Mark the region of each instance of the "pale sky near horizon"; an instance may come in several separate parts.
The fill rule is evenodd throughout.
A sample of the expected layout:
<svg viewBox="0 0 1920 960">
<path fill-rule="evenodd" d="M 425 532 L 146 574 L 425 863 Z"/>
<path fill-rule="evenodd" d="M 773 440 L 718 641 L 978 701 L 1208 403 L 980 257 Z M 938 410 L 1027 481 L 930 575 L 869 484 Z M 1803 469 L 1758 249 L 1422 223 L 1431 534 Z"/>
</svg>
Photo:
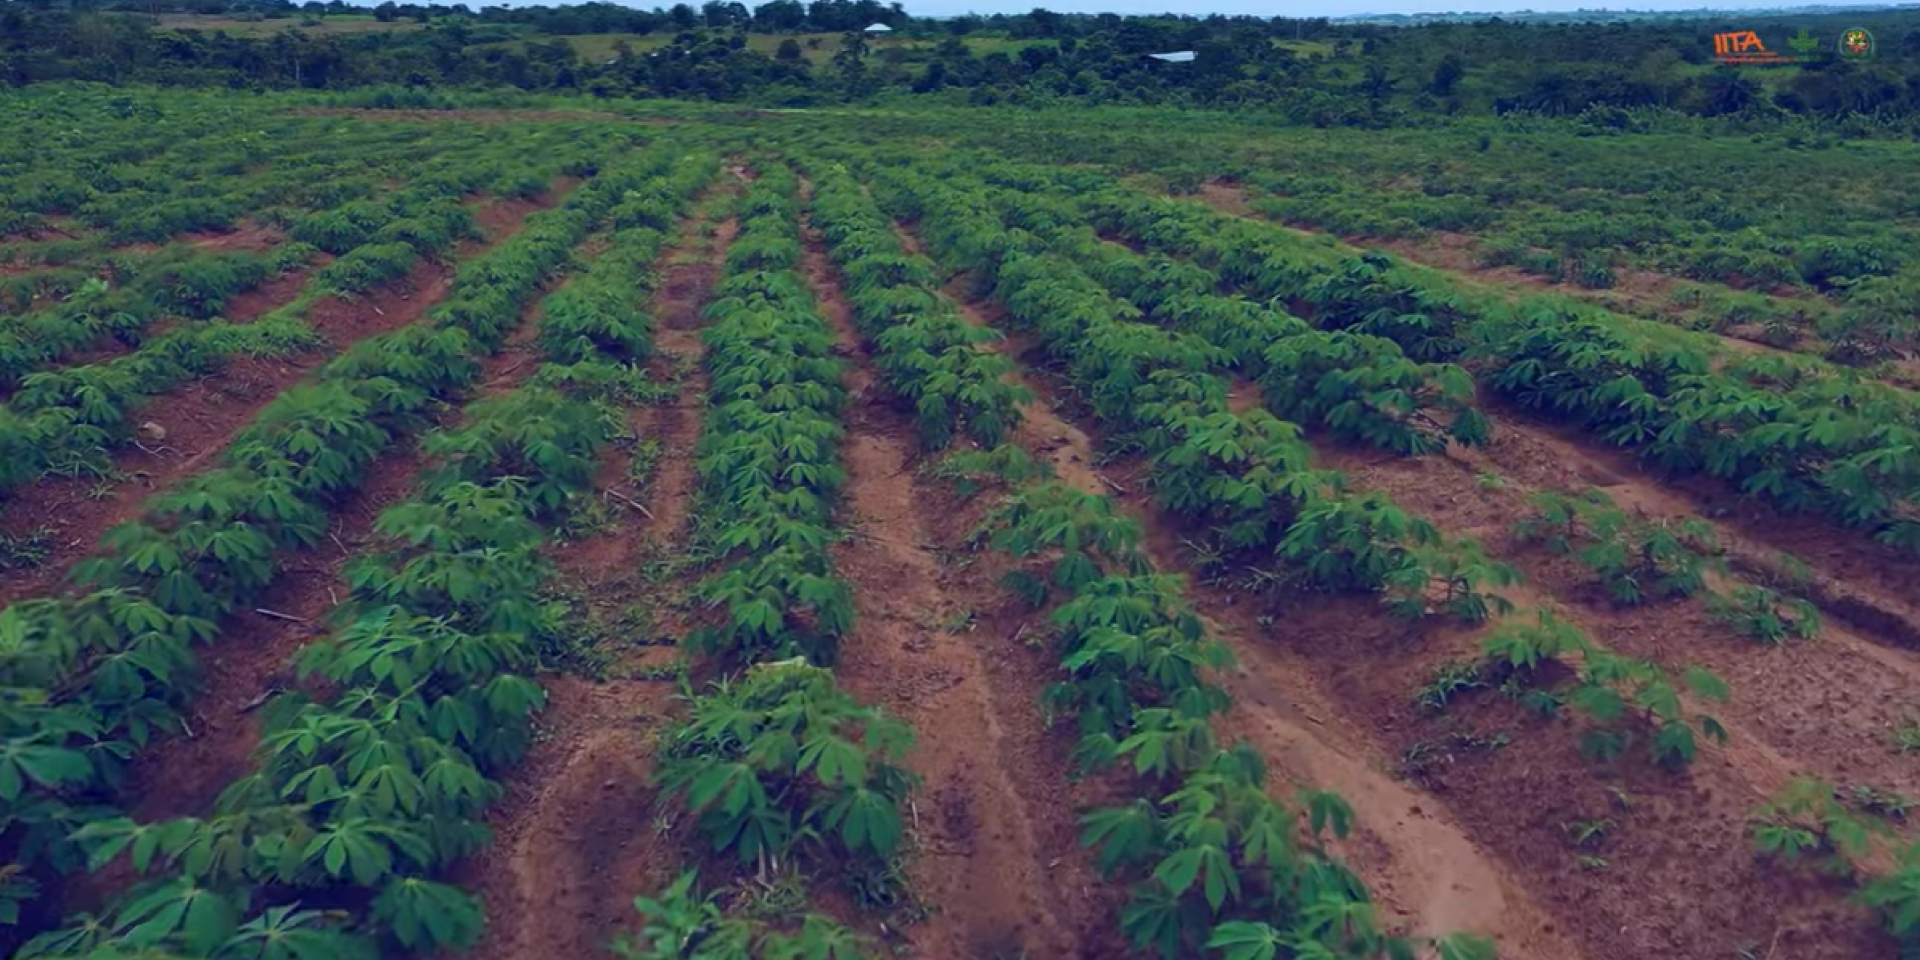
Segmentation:
<svg viewBox="0 0 1920 960">
<path fill-rule="evenodd" d="M 1817 5 L 1803 0 L 1777 0 L 1771 3 L 1713 3 L 1706 0 L 1634 0 L 1607 2 L 1600 0 L 1197 0 L 1039 0 L 902 0 L 909 14 L 928 16 L 949 16 L 967 13 L 1023 13 L 1040 6 L 1056 12 L 1081 13 L 1155 14 L 1162 13 L 1279 16 L 1342 16 L 1362 14 L 1472 12 L 1496 13 L 1522 11 L 1555 12 L 1585 9 L 1688 10 L 1711 6 L 1730 10 Z"/>
</svg>

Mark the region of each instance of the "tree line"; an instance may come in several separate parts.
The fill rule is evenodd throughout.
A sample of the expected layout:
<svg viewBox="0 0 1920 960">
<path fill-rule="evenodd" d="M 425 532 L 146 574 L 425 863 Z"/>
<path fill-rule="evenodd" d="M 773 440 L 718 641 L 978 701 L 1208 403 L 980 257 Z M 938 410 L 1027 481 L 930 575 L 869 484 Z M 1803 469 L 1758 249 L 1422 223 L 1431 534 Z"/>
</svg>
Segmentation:
<svg viewBox="0 0 1920 960">
<path fill-rule="evenodd" d="M 925 20 L 880 0 L 773 0 L 755 7 L 719 0 L 643 10 L 605 3 L 507 8 L 384 3 L 371 8 L 314 0 L 0 0 L 0 85 L 76 80 L 241 88 L 504 87 L 616 97 L 662 96 L 794 106 L 915 95 L 971 104 L 1081 102 L 1253 108 L 1320 125 L 1387 126 L 1437 117 L 1525 111 L 1625 126 L 1641 108 L 1710 116 L 1861 118 L 1904 129 L 1920 116 L 1920 10 L 1872 14 L 1879 42 L 1874 60 L 1842 60 L 1833 41 L 1865 14 L 1742 20 L 1738 15 L 1580 23 L 1499 19 L 1397 26 L 1289 18 L 1083 15 L 1048 12 Z M 1818 41 L 1794 64 L 1761 70 L 1715 65 L 1711 36 L 1727 29 L 1755 29 L 1779 51 L 1797 28 Z M 283 22 L 284 29 L 232 31 L 165 27 L 153 14 L 172 12 Z M 391 30 L 334 32 L 322 29 L 329 17 L 369 16 L 397 23 Z M 584 57 L 569 37 L 618 34 L 611 56 Z M 1192 62 L 1167 64 L 1147 54 L 1193 50 Z M 876 22 L 894 31 L 882 38 L 863 33 Z"/>
</svg>

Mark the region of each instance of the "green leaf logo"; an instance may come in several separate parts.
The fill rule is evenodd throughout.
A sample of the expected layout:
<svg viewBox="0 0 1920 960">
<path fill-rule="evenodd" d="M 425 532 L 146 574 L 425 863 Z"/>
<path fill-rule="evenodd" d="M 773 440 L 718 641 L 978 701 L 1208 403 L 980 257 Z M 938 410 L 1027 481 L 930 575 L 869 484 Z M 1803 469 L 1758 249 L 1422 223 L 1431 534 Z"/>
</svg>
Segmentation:
<svg viewBox="0 0 1920 960">
<path fill-rule="evenodd" d="M 1818 40 L 1805 28 L 1801 28 L 1797 35 L 1787 41 L 1788 45 L 1797 52 L 1803 54 L 1810 54 L 1818 47 Z"/>
</svg>

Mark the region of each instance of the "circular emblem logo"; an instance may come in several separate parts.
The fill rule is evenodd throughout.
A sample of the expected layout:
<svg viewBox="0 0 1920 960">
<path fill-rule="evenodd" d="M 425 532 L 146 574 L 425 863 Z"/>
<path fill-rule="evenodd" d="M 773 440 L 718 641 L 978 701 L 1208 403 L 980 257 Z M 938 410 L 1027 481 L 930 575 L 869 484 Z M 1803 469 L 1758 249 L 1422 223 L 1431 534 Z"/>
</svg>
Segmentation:
<svg viewBox="0 0 1920 960">
<path fill-rule="evenodd" d="M 1872 33 L 1864 28 L 1850 28 L 1842 33 L 1838 46 L 1839 55 L 1845 59 L 1868 59 L 1874 54 L 1876 44 Z"/>
</svg>

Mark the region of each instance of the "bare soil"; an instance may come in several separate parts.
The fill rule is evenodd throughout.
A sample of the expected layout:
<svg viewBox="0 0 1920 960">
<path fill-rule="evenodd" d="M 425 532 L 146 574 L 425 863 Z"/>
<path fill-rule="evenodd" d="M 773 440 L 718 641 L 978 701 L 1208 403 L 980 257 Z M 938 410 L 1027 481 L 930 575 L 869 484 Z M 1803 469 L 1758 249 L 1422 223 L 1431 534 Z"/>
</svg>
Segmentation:
<svg viewBox="0 0 1920 960">
<path fill-rule="evenodd" d="M 1659 477 L 1626 454 L 1487 400 L 1497 437 L 1489 448 L 1409 460 L 1317 441 L 1324 464 L 1342 469 L 1357 489 L 1379 489 L 1452 536 L 1473 536 L 1528 575 L 1529 586 L 1508 592 L 1521 607 L 1548 606 L 1611 649 L 1675 668 L 1702 664 L 1730 680 L 1735 700 L 1710 709 L 1731 731 L 1727 747 L 1710 747 L 1683 773 L 1650 767 L 1640 753 L 1608 765 L 1591 765 L 1580 756 L 1577 725 L 1533 719 L 1492 693 L 1471 697 L 1438 718 L 1415 709 L 1412 696 L 1445 661 L 1474 657 L 1482 630 L 1419 628 L 1390 619 L 1367 601 L 1301 597 L 1265 612 L 1294 635 L 1286 641 L 1321 687 L 1485 846 L 1510 863 L 1513 879 L 1536 892 L 1587 956 L 1755 956 L 1838 957 L 1890 955 L 1893 948 L 1840 882 L 1758 860 L 1748 835 L 1752 811 L 1794 775 L 1811 774 L 1837 784 L 1912 792 L 1917 774 L 1888 746 L 1892 730 L 1917 714 L 1911 681 L 1920 674 L 1920 620 L 1911 604 L 1920 566 L 1819 518 L 1784 516 L 1713 481 Z M 1824 608 L 1830 626 L 1820 641 L 1770 648 L 1737 636 L 1696 601 L 1617 608 L 1578 564 L 1516 541 L 1510 531 L 1536 489 L 1581 490 L 1598 486 L 1628 509 L 1657 520 L 1703 515 L 1712 520 L 1736 573 L 1774 576 L 1788 552 L 1814 569 L 1811 597 Z M 1581 823 L 1609 822 L 1604 840 L 1581 845 L 1568 832 Z"/>
<path fill-rule="evenodd" d="M 1414 709 L 1411 696 L 1444 661 L 1473 657 L 1481 631 L 1414 629 L 1370 609 L 1312 622 L 1320 640 L 1310 658 L 1405 758 L 1421 746 L 1449 756 L 1430 777 L 1452 810 L 1521 868 L 1529 885 L 1566 909 L 1590 955 L 1722 956 L 1772 941 L 1802 957 L 1867 956 L 1888 949 L 1861 912 L 1843 905 L 1839 886 L 1776 869 L 1754 857 L 1748 836 L 1750 813 L 1796 774 L 1809 773 L 1850 784 L 1859 770 L 1889 767 L 1888 730 L 1908 708 L 1907 680 L 1920 666 L 1888 661 L 1901 655 L 1839 631 L 1820 642 L 1768 649 L 1733 635 L 1696 602 L 1616 608 L 1575 562 L 1519 544 L 1505 529 L 1526 512 L 1527 483 L 1460 457 L 1384 458 L 1374 452 L 1323 449 L 1325 464 L 1345 471 L 1356 489 L 1379 489 L 1452 536 L 1473 536 L 1526 573 L 1529 587 L 1510 592 L 1519 607 L 1547 606 L 1611 649 L 1678 669 L 1697 664 L 1711 668 L 1733 683 L 1734 701 L 1709 708 L 1731 731 L 1727 748 L 1710 747 L 1683 773 L 1645 764 L 1643 752 L 1600 766 L 1580 756 L 1576 724 L 1539 722 L 1505 703 L 1477 702 L 1435 718 Z M 1569 825 L 1602 820 L 1615 822 L 1603 842 L 1582 847 L 1568 838 Z M 1513 738 L 1499 748 L 1459 747 L 1461 733 Z M 1521 457 L 1534 464 L 1571 462 L 1502 449 L 1479 464 Z M 1527 444 L 1518 431 L 1502 430 L 1494 447 Z M 1873 783 L 1910 790 L 1911 772 Z M 1598 857 L 1605 866 L 1581 865 L 1580 856 Z M 1479 478 L 1500 476 L 1498 487 Z"/>
<path fill-rule="evenodd" d="M 244 223 L 230 230 L 189 232 L 177 238 L 203 252 L 265 252 L 276 248 L 286 241 L 286 235 L 280 228 L 268 224 Z"/>
</svg>

